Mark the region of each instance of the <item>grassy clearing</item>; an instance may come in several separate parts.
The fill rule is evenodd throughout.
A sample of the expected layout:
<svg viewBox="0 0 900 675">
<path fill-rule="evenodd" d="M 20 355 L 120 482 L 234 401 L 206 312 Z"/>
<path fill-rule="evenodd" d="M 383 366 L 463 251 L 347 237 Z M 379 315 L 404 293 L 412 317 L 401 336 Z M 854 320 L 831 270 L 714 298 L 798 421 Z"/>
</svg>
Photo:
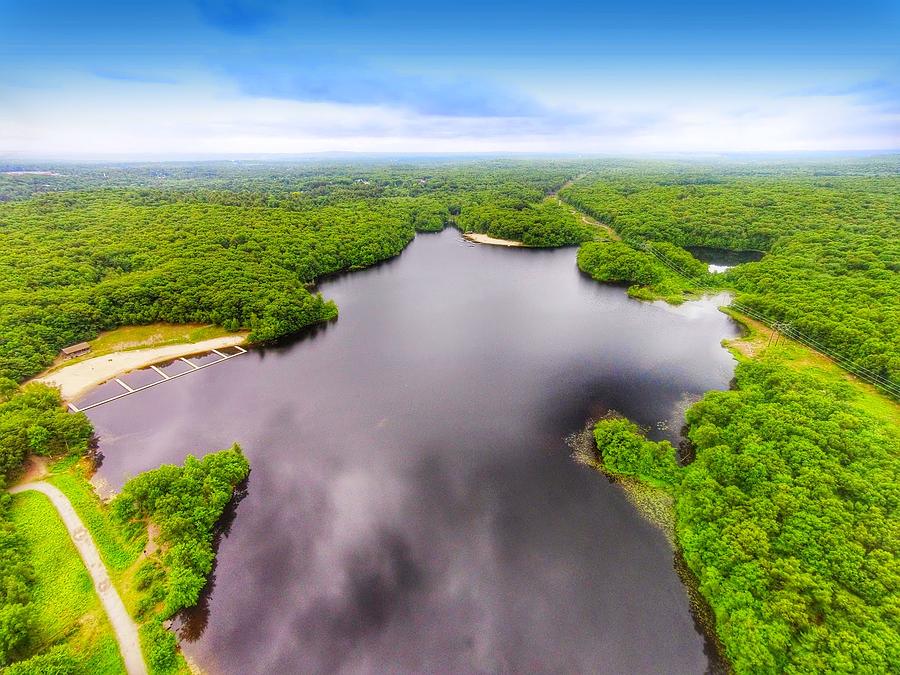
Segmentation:
<svg viewBox="0 0 900 675">
<path fill-rule="evenodd" d="M 236 334 L 219 326 L 210 324 L 179 324 L 156 323 L 146 325 L 122 327 L 102 333 L 94 340 L 90 341 L 91 351 L 84 356 L 63 361 L 58 359 L 48 372 L 52 372 L 63 365 L 67 366 L 80 361 L 110 353 L 150 347 L 155 347 L 176 344 L 191 344 L 210 339 Z M 246 335 L 246 331 L 236 333 Z"/>
<path fill-rule="evenodd" d="M 51 474 L 46 480 L 61 490 L 70 501 L 94 540 L 109 573 L 111 579 L 130 614 L 139 619 L 138 604 L 146 593 L 138 588 L 137 574 L 142 562 L 147 558 L 144 554 L 148 539 L 145 528 L 132 531 L 111 518 L 109 510 L 97 495 L 87 478 L 90 469 L 84 460 L 75 464 L 62 460 L 51 467 Z M 155 620 L 141 625 L 140 637 L 145 657 L 152 675 L 190 673 L 187 664 L 180 652 L 174 650 L 170 643 L 176 636 L 161 628 Z M 165 667 L 159 667 L 159 652 L 165 656 Z M 117 649 L 113 640 L 113 648 Z"/>
<path fill-rule="evenodd" d="M 830 384 L 843 383 L 849 385 L 855 394 L 851 402 L 857 407 L 889 425 L 900 426 L 900 405 L 873 386 L 863 382 L 838 366 L 830 359 L 820 353 L 782 336 L 776 343 L 772 336 L 773 331 L 765 325 L 725 306 L 722 310 L 745 327 L 747 334 L 739 338 L 724 341 L 724 345 L 740 360 L 751 359 L 772 359 L 813 375 Z"/>
<path fill-rule="evenodd" d="M 91 579 L 54 507 L 46 496 L 34 491 L 14 495 L 11 517 L 18 530 L 28 542 L 35 574 L 32 597 L 36 627 L 35 653 L 42 652 L 56 644 L 65 643 L 85 659 L 86 673 L 123 673 L 124 667 L 111 627 L 94 590 Z"/>
<path fill-rule="evenodd" d="M 136 604 L 140 594 L 135 585 L 134 578 L 147 542 L 147 530 L 130 531 L 111 519 L 108 509 L 102 502 L 86 478 L 88 468 L 84 461 L 74 465 L 65 465 L 61 462 L 52 466 L 50 475 L 46 480 L 61 490 L 69 500 L 93 538 L 111 578 L 130 613 L 134 616 Z"/>
<path fill-rule="evenodd" d="M 204 340 L 233 334 L 219 326 L 210 324 L 177 324 L 157 323 L 148 325 L 123 327 L 103 333 L 91 343 L 94 354 L 170 344 L 193 343 Z"/>
<path fill-rule="evenodd" d="M 105 507 L 97 496 L 89 482 L 83 477 L 74 472 L 65 472 L 52 475 L 46 480 L 61 490 L 68 498 L 91 534 L 111 575 L 126 570 L 135 563 L 146 545 L 146 532 L 127 532 L 119 525 L 112 522 Z"/>
<path fill-rule="evenodd" d="M 651 302 L 658 301 L 663 301 L 673 305 L 680 305 L 687 301 L 695 300 L 699 300 L 703 295 L 688 287 L 680 287 L 676 285 L 674 288 L 666 287 L 651 287 L 636 285 L 628 286 L 627 295 L 635 299 Z"/>
<path fill-rule="evenodd" d="M 89 651 L 81 652 L 83 672 L 87 673 L 104 675 L 108 673 L 117 675 L 125 672 L 123 663 L 116 640 L 110 628 L 107 634 L 92 643 Z"/>
</svg>

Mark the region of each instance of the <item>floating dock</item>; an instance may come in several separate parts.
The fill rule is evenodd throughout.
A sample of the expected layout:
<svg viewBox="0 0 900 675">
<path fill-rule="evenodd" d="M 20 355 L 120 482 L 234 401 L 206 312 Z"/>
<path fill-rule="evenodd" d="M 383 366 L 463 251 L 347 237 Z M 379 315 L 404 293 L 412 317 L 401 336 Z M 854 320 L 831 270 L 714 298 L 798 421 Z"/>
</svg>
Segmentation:
<svg viewBox="0 0 900 675">
<path fill-rule="evenodd" d="M 148 368 L 158 374 L 160 379 L 139 387 L 132 387 L 117 377 L 113 378 L 107 382 L 116 382 L 125 391 L 109 398 L 80 407 L 70 402 L 67 407 L 73 412 L 82 412 L 111 402 L 158 385 L 168 381 L 176 379 L 241 355 L 247 353 L 247 350 L 235 344 L 232 349 L 238 350 L 233 354 L 226 354 L 216 349 L 212 350 L 203 355 L 216 354 L 219 358 L 212 362 L 199 365 L 183 357 L 179 357 L 176 361 L 180 360 L 189 365 L 191 369 L 171 376 L 155 365 Z"/>
</svg>

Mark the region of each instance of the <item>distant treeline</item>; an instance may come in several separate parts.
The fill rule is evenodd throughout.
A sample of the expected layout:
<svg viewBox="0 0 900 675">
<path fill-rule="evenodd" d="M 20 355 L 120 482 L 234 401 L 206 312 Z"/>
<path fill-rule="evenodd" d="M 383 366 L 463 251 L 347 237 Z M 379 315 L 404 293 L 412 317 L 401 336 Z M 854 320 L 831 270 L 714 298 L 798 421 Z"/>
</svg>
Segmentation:
<svg viewBox="0 0 900 675">
<path fill-rule="evenodd" d="M 24 199 L 40 193 L 134 189 L 157 193 L 190 195 L 191 199 L 222 199 L 238 205 L 312 207 L 333 203 L 365 199 L 463 194 L 469 195 L 479 191 L 517 198 L 523 196 L 523 188 L 532 191 L 530 200 L 556 189 L 587 167 L 586 162 L 575 160 L 467 160 L 397 161 L 373 160 L 348 162 L 227 162 L 92 164 L 56 163 L 0 163 L 0 201 Z M 46 173 L 15 173 L 23 170 L 38 170 Z"/>
</svg>

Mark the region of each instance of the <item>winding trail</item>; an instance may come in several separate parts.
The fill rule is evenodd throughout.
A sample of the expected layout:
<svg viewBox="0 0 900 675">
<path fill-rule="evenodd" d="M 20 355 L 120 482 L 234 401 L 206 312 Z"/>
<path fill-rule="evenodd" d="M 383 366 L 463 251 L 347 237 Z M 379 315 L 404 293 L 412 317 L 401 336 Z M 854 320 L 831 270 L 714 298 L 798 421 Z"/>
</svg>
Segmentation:
<svg viewBox="0 0 900 675">
<path fill-rule="evenodd" d="M 95 590 L 99 597 L 113 628 L 128 675 L 146 675 L 147 671 L 140 645 L 137 626 L 126 609 L 111 580 L 94 542 L 68 498 L 56 487 L 46 482 L 34 482 L 19 485 L 10 489 L 9 493 L 18 493 L 30 490 L 39 492 L 48 497 L 62 519 L 93 581 Z"/>
</svg>

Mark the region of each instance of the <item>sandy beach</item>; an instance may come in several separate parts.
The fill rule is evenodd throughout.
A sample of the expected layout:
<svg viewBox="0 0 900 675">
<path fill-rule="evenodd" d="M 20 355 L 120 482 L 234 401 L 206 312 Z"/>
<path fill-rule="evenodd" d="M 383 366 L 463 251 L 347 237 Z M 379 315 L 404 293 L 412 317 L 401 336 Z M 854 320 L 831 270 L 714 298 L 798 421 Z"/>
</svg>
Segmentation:
<svg viewBox="0 0 900 675">
<path fill-rule="evenodd" d="M 237 345 L 244 342 L 246 335 L 236 334 L 197 342 L 115 352 L 77 362 L 48 374 L 37 377 L 33 381 L 59 387 L 63 400 L 70 401 L 80 396 L 93 387 L 119 375 L 163 361 L 215 349 Z"/>
<path fill-rule="evenodd" d="M 474 233 L 464 233 L 464 237 L 468 240 L 478 243 L 501 246 L 516 247 L 521 247 L 525 246 L 522 242 L 495 238 L 485 234 L 472 232 Z"/>
</svg>

